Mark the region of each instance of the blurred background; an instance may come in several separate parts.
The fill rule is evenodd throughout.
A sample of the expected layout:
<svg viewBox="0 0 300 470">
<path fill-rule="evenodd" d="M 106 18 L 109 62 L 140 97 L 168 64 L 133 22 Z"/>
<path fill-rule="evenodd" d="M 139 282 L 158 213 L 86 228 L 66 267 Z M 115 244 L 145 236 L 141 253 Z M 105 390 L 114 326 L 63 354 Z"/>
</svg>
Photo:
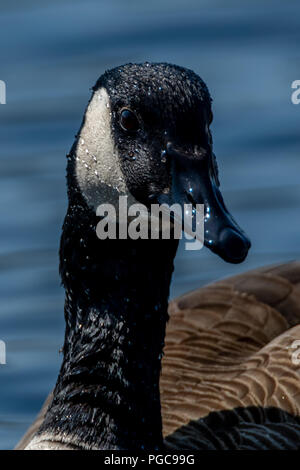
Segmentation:
<svg viewBox="0 0 300 470">
<path fill-rule="evenodd" d="M 0 246 L 0 339 L 7 343 L 7 365 L 0 365 L 0 449 L 12 448 L 32 421 L 49 391 L 54 386 L 61 359 L 59 354 L 64 332 L 63 309 L 64 295 L 58 274 L 58 248 L 62 222 L 66 210 L 65 159 L 81 121 L 83 112 L 90 95 L 90 88 L 106 69 L 128 62 L 166 61 L 194 69 L 206 81 L 214 99 L 214 122 L 212 127 L 216 154 L 219 162 L 222 189 L 229 208 L 251 238 L 253 246 L 247 261 L 239 266 L 227 264 L 205 249 L 199 252 L 179 250 L 171 292 L 172 297 L 211 281 L 262 265 L 300 258 L 300 157 L 300 107 L 291 103 L 291 83 L 300 77 L 300 5 L 298 0 L 283 2 L 279 0 L 157 0 L 43 0 L 0 0 L 0 31 L 1 65 L 0 78 L 7 84 L 7 105 L 0 105 L 0 134 L 1 148 L 0 195 L 1 217 Z"/>
</svg>

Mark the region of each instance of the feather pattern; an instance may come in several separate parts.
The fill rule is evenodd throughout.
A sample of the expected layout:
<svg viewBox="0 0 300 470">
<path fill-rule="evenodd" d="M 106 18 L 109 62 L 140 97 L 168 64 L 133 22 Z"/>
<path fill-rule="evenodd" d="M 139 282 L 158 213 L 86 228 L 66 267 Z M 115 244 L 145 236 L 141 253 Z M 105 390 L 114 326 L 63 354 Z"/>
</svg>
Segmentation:
<svg viewBox="0 0 300 470">
<path fill-rule="evenodd" d="M 176 443 L 185 435 L 192 436 L 194 429 L 197 443 L 204 439 L 199 432 L 199 419 L 206 417 L 205 426 L 218 421 L 218 414 L 230 409 L 225 417 L 233 415 L 228 422 L 234 423 L 239 416 L 238 425 L 231 425 L 229 440 L 241 432 L 241 439 L 235 441 L 243 444 L 228 444 L 227 448 L 254 447 L 264 448 L 262 435 L 267 431 L 275 436 L 268 441 L 267 448 L 280 448 L 281 431 L 288 436 L 290 428 L 300 414 L 300 364 L 293 357 L 295 341 L 300 340 L 300 325 L 296 326 L 300 318 L 300 262 L 295 262 L 279 266 L 260 269 L 206 286 L 171 302 L 169 307 L 170 319 L 167 328 L 167 335 L 160 386 L 161 392 L 164 437 L 176 434 Z M 262 414 L 255 426 L 250 425 L 254 410 L 261 410 Z M 300 429 L 298 425 L 293 428 L 300 441 Z M 259 442 L 254 441 L 259 434 Z M 269 413 L 268 408 L 276 410 Z"/>
</svg>

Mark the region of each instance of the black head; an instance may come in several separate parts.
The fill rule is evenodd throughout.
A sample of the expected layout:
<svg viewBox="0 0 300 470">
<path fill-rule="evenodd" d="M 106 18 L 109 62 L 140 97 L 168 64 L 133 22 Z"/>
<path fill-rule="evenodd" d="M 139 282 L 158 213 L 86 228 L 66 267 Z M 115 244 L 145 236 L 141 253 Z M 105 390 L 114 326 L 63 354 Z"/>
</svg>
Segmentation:
<svg viewBox="0 0 300 470">
<path fill-rule="evenodd" d="M 178 66 L 162 63 L 157 64 L 146 63 L 142 64 L 128 64 L 108 71 L 100 77 L 94 88 L 94 96 L 104 89 L 108 100 L 106 105 L 109 109 L 110 123 L 103 119 L 103 125 L 110 125 L 111 141 L 112 163 L 116 155 L 123 184 L 134 199 L 148 207 L 155 202 L 171 204 L 205 204 L 205 245 L 227 261 L 237 263 L 244 260 L 250 246 L 249 240 L 234 220 L 226 208 L 219 189 L 218 169 L 212 146 L 210 127 L 212 120 L 211 99 L 206 85 L 194 72 Z M 107 144 L 102 150 L 102 156 L 107 159 L 109 149 Z M 106 169 L 106 183 L 109 176 Z M 107 130 L 104 134 L 104 141 L 107 136 Z"/>
<path fill-rule="evenodd" d="M 210 99 L 209 93 L 203 81 L 193 72 L 174 65 L 164 64 L 147 64 L 129 64 L 105 73 L 97 82 L 96 87 L 105 87 L 109 93 L 111 104 L 113 134 L 118 148 L 122 167 L 129 189 L 139 202 L 147 204 L 151 195 L 161 192 L 170 186 L 170 161 L 166 155 L 166 144 L 170 141 L 180 144 L 188 144 L 191 150 L 200 142 L 207 142 L 206 134 L 208 130 L 206 123 L 211 120 Z"/>
</svg>

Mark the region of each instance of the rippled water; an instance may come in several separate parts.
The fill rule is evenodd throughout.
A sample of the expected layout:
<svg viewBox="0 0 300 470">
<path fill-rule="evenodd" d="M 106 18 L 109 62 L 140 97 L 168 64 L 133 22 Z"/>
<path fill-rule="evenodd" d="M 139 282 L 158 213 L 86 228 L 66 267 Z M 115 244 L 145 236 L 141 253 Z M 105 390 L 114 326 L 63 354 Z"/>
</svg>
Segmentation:
<svg viewBox="0 0 300 470">
<path fill-rule="evenodd" d="M 57 253 L 61 226 L 66 207 L 65 174 L 65 157 L 80 123 L 83 111 L 96 78 L 107 68 L 131 61 L 168 61 L 194 69 L 207 83 L 214 98 L 214 141 L 219 163 L 224 196 L 236 218 L 252 239 L 253 248 L 246 262 L 240 266 L 228 265 L 205 250 L 196 253 L 179 250 L 172 288 L 172 297 L 213 280 L 261 265 L 300 257 L 299 178 L 300 172 L 299 139 L 300 106 L 291 105 L 291 82 L 300 78 L 299 56 L 300 34 L 300 5 L 298 1 L 256 0 L 235 1 L 200 0 L 153 0 L 144 3 L 137 0 L 31 1 L 2 0 L 0 24 L 1 63 L 0 78 L 7 83 L 7 104 L 0 107 L 1 172 L 0 177 L 1 228 L 0 237 L 0 338 L 7 343 L 7 365 L 0 365 L 0 448 L 11 448 L 26 429 L 55 381 L 61 359 L 58 352 L 63 340 L 63 295 L 57 271 L 58 259 Z"/>
</svg>

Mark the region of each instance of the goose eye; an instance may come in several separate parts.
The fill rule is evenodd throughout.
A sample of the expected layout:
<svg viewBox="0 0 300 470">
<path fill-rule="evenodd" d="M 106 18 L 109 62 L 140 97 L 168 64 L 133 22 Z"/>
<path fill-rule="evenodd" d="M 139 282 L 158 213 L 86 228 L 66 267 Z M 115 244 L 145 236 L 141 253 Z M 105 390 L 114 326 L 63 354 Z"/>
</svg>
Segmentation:
<svg viewBox="0 0 300 470">
<path fill-rule="evenodd" d="M 127 109 L 123 109 L 120 116 L 120 124 L 123 129 L 127 131 L 133 132 L 138 130 L 139 126 L 139 122 L 136 116 L 131 110 Z"/>
</svg>

